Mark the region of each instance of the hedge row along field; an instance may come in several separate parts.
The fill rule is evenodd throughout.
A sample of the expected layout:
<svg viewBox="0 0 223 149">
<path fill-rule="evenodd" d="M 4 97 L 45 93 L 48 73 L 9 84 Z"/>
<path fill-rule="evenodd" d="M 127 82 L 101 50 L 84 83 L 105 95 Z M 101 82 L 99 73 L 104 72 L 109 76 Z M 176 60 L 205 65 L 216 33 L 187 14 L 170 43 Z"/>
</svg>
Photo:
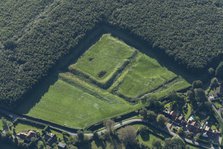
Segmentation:
<svg viewBox="0 0 223 149">
<path fill-rule="evenodd" d="M 14 1 L 4 0 L 0 2 L 0 42 L 11 40 L 11 36 L 16 36 L 20 30 L 26 30 L 26 23 L 35 22 L 28 31 L 23 33 L 22 39 L 17 42 L 13 49 L 8 49 L 5 47 L 0 46 L 0 100 L 6 102 L 10 103 L 22 98 L 25 93 L 26 93 L 45 76 L 47 76 L 52 68 L 56 67 L 56 63 L 67 54 L 73 50 L 77 50 L 76 47 L 85 36 L 93 29 L 97 26 L 100 28 L 100 23 L 109 24 L 121 29 L 138 37 L 145 42 L 150 43 L 158 50 L 157 47 L 165 50 L 168 55 L 173 57 L 178 63 L 183 65 L 190 70 L 203 70 L 223 55 L 222 45 L 223 41 L 223 30 L 222 26 L 223 22 L 223 3 L 219 0 L 183 0 L 179 1 L 165 0 L 103 0 L 91 0 L 93 1 L 81 0 L 76 1 L 70 0 L 58 0 L 58 6 L 37 21 L 34 18 L 47 7 L 52 1 L 43 0 L 39 1 L 24 0 Z"/>
</svg>

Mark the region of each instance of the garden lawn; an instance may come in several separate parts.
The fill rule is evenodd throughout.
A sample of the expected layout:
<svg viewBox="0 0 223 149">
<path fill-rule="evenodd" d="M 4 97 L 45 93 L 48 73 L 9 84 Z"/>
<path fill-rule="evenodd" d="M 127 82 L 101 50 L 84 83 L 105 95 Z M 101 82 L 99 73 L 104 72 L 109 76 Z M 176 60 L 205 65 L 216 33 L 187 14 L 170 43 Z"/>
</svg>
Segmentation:
<svg viewBox="0 0 223 149">
<path fill-rule="evenodd" d="M 213 102 L 216 108 L 218 109 L 222 107 L 222 106 L 221 102 L 217 100 L 218 101 L 215 101 Z"/>
<path fill-rule="evenodd" d="M 185 119 L 188 119 L 192 113 L 192 105 L 189 103 L 187 103 L 188 107 L 187 108 L 187 112 L 185 114 Z"/>
<path fill-rule="evenodd" d="M 159 87 L 169 81 L 177 77 L 177 75 L 167 69 L 159 64 L 158 61 L 148 56 L 141 53 L 139 53 L 137 57 L 136 62 L 129 68 L 128 72 L 121 83 L 119 84 L 118 93 L 125 96 L 129 98 L 135 98 L 144 94 L 148 92 L 152 92 L 155 89 Z"/>
<path fill-rule="evenodd" d="M 152 144 L 153 142 L 157 140 L 161 141 L 162 145 L 164 142 L 161 137 L 155 136 L 150 130 L 154 131 L 152 130 L 154 129 L 146 126 L 144 126 L 148 128 L 148 132 L 147 130 L 146 134 L 142 135 L 139 134 L 137 137 L 137 138 L 139 142 L 140 143 L 141 143 L 151 148 L 153 147 Z M 170 137 L 165 134 L 162 134 L 159 130 L 159 132 L 157 131 L 155 132 L 158 132 L 159 135 L 166 138 L 168 138 Z M 137 130 L 141 129 L 139 128 L 145 125 L 138 124 L 137 125 L 133 125 Z"/>
<path fill-rule="evenodd" d="M 144 139 L 142 136 L 138 135 L 138 137 L 137 137 L 140 143 L 141 143 L 151 148 L 153 147 L 152 143 L 157 140 L 161 141 L 161 143 L 165 143 L 164 142 L 163 140 L 148 132 L 147 136 L 144 136 Z"/>
<path fill-rule="evenodd" d="M 89 125 L 105 119 L 111 117 L 133 110 L 136 107 L 131 105 L 125 101 L 118 98 L 113 98 L 114 101 L 110 102 L 96 97 L 83 90 L 76 86 L 72 84 L 72 85 L 59 79 L 56 83 L 49 88 L 49 89 L 41 99 L 27 114 L 27 115 L 38 118 L 56 123 L 62 125 L 74 128 L 83 128 Z"/>
<path fill-rule="evenodd" d="M 31 125 L 20 123 L 18 123 L 15 127 L 16 133 L 23 132 L 31 130 L 34 130 L 40 132 L 41 130 L 41 129 Z"/>
<path fill-rule="evenodd" d="M 70 66 L 69 69 L 75 71 L 75 70 L 82 73 L 86 75 L 91 79 L 100 83 L 103 84 L 107 83 L 117 72 L 120 68 L 124 67 L 124 66 L 131 58 L 134 54 L 135 53 L 135 49 L 134 49 L 123 42 L 113 37 L 109 34 L 105 34 L 100 38 L 101 39 L 97 42 L 89 49 L 78 59 L 77 63 Z"/>
</svg>

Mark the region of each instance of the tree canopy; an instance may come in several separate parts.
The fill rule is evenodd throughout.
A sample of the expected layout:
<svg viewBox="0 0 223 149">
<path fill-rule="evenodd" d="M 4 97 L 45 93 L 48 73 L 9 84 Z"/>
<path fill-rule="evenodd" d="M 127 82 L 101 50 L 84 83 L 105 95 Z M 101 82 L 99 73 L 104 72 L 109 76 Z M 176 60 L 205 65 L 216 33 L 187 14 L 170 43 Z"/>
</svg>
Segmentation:
<svg viewBox="0 0 223 149">
<path fill-rule="evenodd" d="M 166 58 L 170 57 L 175 60 L 178 64 L 182 65 L 189 70 L 203 70 L 212 63 L 216 66 L 223 54 L 222 46 L 223 38 L 223 30 L 222 26 L 223 20 L 222 1 L 210 0 L 201 1 L 199 0 L 183 0 L 179 1 L 165 0 L 91 0 L 93 1 L 81 0 L 76 1 L 70 0 L 59 0 L 55 1 L 37 0 L 30 1 L 24 0 L 16 1 L 10 0 L 9 4 L 4 0 L 0 1 L 0 62 L 0 101 L 5 101 L 12 102 L 19 99 L 52 70 L 64 56 L 74 50 L 77 50 L 77 47 L 94 28 L 102 24 L 108 24 L 116 28 L 121 29 L 143 41 L 152 45 L 154 50 L 166 53 Z M 216 70 L 217 75 L 221 77 L 221 64 Z M 11 43 L 5 41 L 15 41 L 16 45 Z"/>
</svg>

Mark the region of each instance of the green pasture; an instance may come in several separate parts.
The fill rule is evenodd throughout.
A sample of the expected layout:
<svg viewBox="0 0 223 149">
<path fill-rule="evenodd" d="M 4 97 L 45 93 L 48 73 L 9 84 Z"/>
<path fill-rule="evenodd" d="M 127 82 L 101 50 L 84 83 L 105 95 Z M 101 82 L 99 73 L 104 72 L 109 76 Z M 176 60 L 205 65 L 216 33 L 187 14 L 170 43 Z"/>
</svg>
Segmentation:
<svg viewBox="0 0 223 149">
<path fill-rule="evenodd" d="M 158 61 L 148 56 L 141 53 L 139 53 L 137 57 L 136 62 L 133 63 L 132 67 L 129 68 L 128 73 L 126 73 L 118 87 L 118 93 L 130 98 L 135 98 L 149 92 L 152 92 L 157 89 L 162 87 L 163 85 L 172 80 L 173 80 L 178 77 L 177 75 L 158 63 Z M 181 84 L 177 85 L 174 85 L 173 89 L 181 87 L 182 84 L 184 85 L 185 81 Z"/>
<path fill-rule="evenodd" d="M 158 99 L 167 97 L 174 91 L 178 91 L 182 90 L 191 86 L 191 84 L 182 78 L 180 77 L 171 83 L 166 84 L 158 90 L 150 94 L 148 94 L 148 96 L 157 98 Z"/>
<path fill-rule="evenodd" d="M 77 62 L 68 68 L 72 71 L 77 71 L 82 73 L 86 75 L 91 79 L 100 83 L 103 84 L 107 83 L 117 72 L 117 71 L 125 65 L 133 55 L 135 51 L 135 49 L 134 49 L 123 42 L 113 37 L 109 34 L 105 34 L 100 38 L 101 39 L 97 42 L 80 57 Z"/>
<path fill-rule="evenodd" d="M 116 116 L 121 114 L 135 109 L 137 107 L 131 105 L 125 101 L 118 98 L 111 98 L 111 101 L 105 100 L 103 98 L 99 98 L 103 95 L 97 97 L 85 91 L 79 87 L 72 84 L 72 85 L 64 81 L 59 79 L 56 83 L 52 85 L 49 89 L 36 105 L 32 108 L 30 110 L 27 115 L 45 120 L 56 123 L 62 125 L 75 128 L 83 128 L 89 125 L 110 117 Z"/>
</svg>

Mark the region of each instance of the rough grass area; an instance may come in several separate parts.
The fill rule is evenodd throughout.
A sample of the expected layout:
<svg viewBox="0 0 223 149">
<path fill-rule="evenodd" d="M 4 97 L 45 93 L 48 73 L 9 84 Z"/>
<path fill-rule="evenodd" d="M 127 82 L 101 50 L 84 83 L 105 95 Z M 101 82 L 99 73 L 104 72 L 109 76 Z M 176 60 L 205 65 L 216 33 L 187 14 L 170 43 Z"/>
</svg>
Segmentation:
<svg viewBox="0 0 223 149">
<path fill-rule="evenodd" d="M 143 95 L 144 94 L 152 92 L 161 88 L 166 84 L 167 84 L 178 77 L 176 74 L 170 71 L 166 68 L 162 66 L 154 59 L 148 56 L 141 53 L 139 53 L 137 57 L 136 61 L 129 69 L 122 81 L 119 85 L 118 88 L 118 93 L 125 96 L 129 98 L 136 98 Z M 173 90 L 177 90 L 185 88 L 185 85 L 187 88 L 189 84 L 184 80 L 180 78 L 179 82 L 175 82 L 175 83 L 170 85 L 170 87 L 168 86 L 164 89 L 162 94 L 158 96 L 162 96 Z"/>
<path fill-rule="evenodd" d="M 147 127 L 148 129 L 145 133 L 141 134 L 138 134 L 137 138 L 139 141 L 141 143 L 149 147 L 150 148 L 154 147 L 153 146 L 152 143 L 156 140 L 157 140 L 161 141 L 162 145 L 164 142 L 164 138 L 169 138 L 170 136 L 157 130 L 152 127 Z M 132 125 L 138 130 L 145 125 L 139 124 L 135 124 L 137 125 Z M 158 135 L 153 135 L 156 134 Z"/>
<path fill-rule="evenodd" d="M 16 133 L 23 132 L 31 130 L 39 131 L 40 133 L 41 129 L 31 125 L 20 123 L 18 123 L 15 127 Z"/>
<path fill-rule="evenodd" d="M 128 63 L 131 58 L 135 53 L 135 49 L 132 48 L 127 45 L 123 42 L 113 37 L 109 34 L 105 34 L 100 38 L 101 39 L 97 42 L 81 56 L 78 60 L 76 64 L 70 66 L 69 69 L 72 71 L 76 71 L 87 76 L 89 78 L 97 82 L 102 84 L 106 84 L 114 75 L 118 73 L 118 71 Z"/>
<path fill-rule="evenodd" d="M 173 91 L 178 91 L 182 90 L 191 86 L 191 84 L 182 78 L 180 77 L 171 83 L 165 85 L 161 88 L 153 93 L 149 94 L 148 95 L 148 96 L 157 98 L 158 99 L 164 98 L 169 96 Z"/>
<path fill-rule="evenodd" d="M 75 128 L 83 128 L 91 124 L 93 124 L 104 119 L 124 113 L 134 109 L 136 107 L 131 105 L 125 101 L 118 98 L 113 98 L 112 101 L 103 100 L 89 93 L 78 87 L 73 84 L 72 85 L 66 82 L 59 79 L 55 84 L 50 87 L 47 93 L 41 98 L 40 102 L 35 105 L 27 114 L 27 115 L 56 123 L 62 125 Z"/>
</svg>

